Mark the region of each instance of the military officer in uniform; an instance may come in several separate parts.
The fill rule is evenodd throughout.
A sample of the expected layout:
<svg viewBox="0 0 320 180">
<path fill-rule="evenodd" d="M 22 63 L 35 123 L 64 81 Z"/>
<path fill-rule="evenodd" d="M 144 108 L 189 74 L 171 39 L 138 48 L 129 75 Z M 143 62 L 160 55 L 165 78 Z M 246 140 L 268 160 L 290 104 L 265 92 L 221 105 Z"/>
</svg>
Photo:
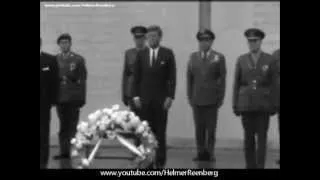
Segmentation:
<svg viewBox="0 0 320 180">
<path fill-rule="evenodd" d="M 56 102 L 58 93 L 59 83 L 59 78 L 58 65 L 55 57 L 46 53 L 42 52 L 41 48 L 42 46 L 42 40 L 40 36 L 40 169 L 43 169 L 47 168 L 49 157 L 49 142 L 50 130 L 51 108 Z"/>
<path fill-rule="evenodd" d="M 280 49 L 279 49 L 275 51 L 273 55 L 275 60 L 275 63 L 274 63 L 276 70 L 277 73 L 275 85 L 275 100 L 276 108 L 278 115 L 278 119 L 279 135 L 280 138 Z M 280 158 L 276 163 L 280 165 Z"/>
<path fill-rule="evenodd" d="M 188 66 L 187 75 L 187 93 L 189 102 L 193 110 L 195 126 L 196 138 L 198 153 L 194 160 L 207 161 L 215 161 L 214 149 L 215 147 L 218 112 L 223 103 L 225 95 L 226 81 L 226 72 L 227 74 L 225 56 L 211 48 L 216 36 L 211 30 L 206 29 L 197 33 L 197 38 L 200 45 L 200 51 L 191 54 Z"/>
<path fill-rule="evenodd" d="M 145 36 L 147 32 L 146 28 L 142 26 L 135 26 L 131 28 L 131 33 L 134 37 L 135 47 L 127 50 L 126 49 L 124 61 L 124 65 L 122 77 L 122 101 L 125 105 L 129 107 L 131 111 L 135 113 L 138 117 L 139 115 L 139 110 L 135 105 L 133 102 L 132 97 L 132 90 L 133 76 L 134 64 L 136 60 L 137 53 L 141 50 L 145 48 L 146 42 L 146 38 Z M 134 141 L 134 143 L 137 147 L 139 144 L 139 140 L 134 137 L 127 135 L 128 138 L 132 138 Z M 134 153 L 132 157 L 135 157 Z"/>
<path fill-rule="evenodd" d="M 142 26 L 136 26 L 132 28 L 131 27 L 131 32 L 134 38 L 135 46 L 136 47 L 126 50 L 125 55 L 124 66 L 122 80 L 122 102 L 127 106 L 137 115 L 139 115 L 138 108 L 136 108 L 132 100 L 132 92 L 133 74 L 134 64 L 136 60 L 137 53 L 141 50 L 145 48 L 146 38 L 145 36 L 147 32 L 146 28 Z"/>
<path fill-rule="evenodd" d="M 240 56 L 237 61 L 236 66 L 235 77 L 233 91 L 233 110 L 236 116 L 241 116 L 244 130 L 244 137 L 246 168 L 251 169 L 257 169 L 255 168 L 263 169 L 265 166 L 267 139 L 267 135 L 269 127 L 270 116 L 275 114 L 275 107 L 272 98 L 272 90 L 274 83 L 276 72 L 272 65 L 274 59 L 272 55 L 266 53 L 261 50 L 262 41 L 265 37 L 265 33 L 261 29 L 253 28 L 246 30 L 244 34 L 248 41 L 250 52 Z M 256 136 L 257 138 L 257 149 L 256 146 Z"/>
<path fill-rule="evenodd" d="M 57 55 L 57 60 L 59 65 L 60 73 L 59 75 L 60 79 L 59 98 L 58 96 L 57 112 L 60 122 L 59 140 L 60 146 L 60 154 L 54 157 L 56 159 L 66 159 L 70 158 L 71 139 L 75 136 L 76 130 L 77 125 L 79 120 L 80 110 L 86 103 L 86 91 L 87 71 L 85 59 L 81 56 L 71 51 L 72 39 L 69 34 L 63 34 L 58 37 L 57 42 L 62 52 Z"/>
</svg>

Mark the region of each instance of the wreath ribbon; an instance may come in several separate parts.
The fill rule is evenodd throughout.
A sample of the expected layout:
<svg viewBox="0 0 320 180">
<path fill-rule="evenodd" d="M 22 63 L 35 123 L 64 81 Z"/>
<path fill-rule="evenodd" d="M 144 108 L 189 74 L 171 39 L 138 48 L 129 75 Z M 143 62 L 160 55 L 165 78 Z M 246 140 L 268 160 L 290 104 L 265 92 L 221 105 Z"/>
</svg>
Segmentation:
<svg viewBox="0 0 320 180">
<path fill-rule="evenodd" d="M 121 144 L 139 157 L 139 160 L 136 162 L 138 166 L 142 164 L 144 165 L 152 164 L 155 158 L 155 153 L 158 143 L 151 129 L 146 121 L 141 121 L 133 112 L 127 111 L 119 111 L 119 106 L 115 105 L 110 109 L 99 110 L 93 113 L 88 116 L 88 121 L 83 121 L 79 122 L 78 127 L 78 132 L 76 133 L 76 137 L 72 139 L 71 143 L 73 147 L 71 155 L 75 158 L 79 157 L 81 159 L 80 164 L 77 168 L 80 169 L 87 168 L 91 165 L 94 160 L 94 158 L 100 147 L 104 139 L 108 139 L 117 140 Z M 141 141 L 141 145 L 137 147 L 128 140 L 121 135 L 121 133 L 132 133 L 138 137 L 139 137 Z M 87 159 L 84 152 L 86 145 L 93 144 L 94 140 L 98 140 L 94 147 Z"/>
</svg>

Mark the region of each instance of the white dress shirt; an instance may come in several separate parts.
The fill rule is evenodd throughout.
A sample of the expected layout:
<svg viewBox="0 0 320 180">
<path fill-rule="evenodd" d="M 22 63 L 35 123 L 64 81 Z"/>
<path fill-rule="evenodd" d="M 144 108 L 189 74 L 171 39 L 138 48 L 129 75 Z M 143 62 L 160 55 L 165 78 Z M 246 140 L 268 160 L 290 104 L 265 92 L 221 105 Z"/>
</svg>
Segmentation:
<svg viewBox="0 0 320 180">
<path fill-rule="evenodd" d="M 154 49 L 150 48 L 149 49 L 150 64 L 150 66 L 153 66 L 152 62 L 153 63 L 152 61 L 153 53 L 155 53 L 155 59 L 157 60 L 158 57 L 159 47 L 158 47 Z"/>
<path fill-rule="evenodd" d="M 211 50 L 207 51 L 206 56 L 203 50 L 202 52 L 201 50 L 201 58 L 204 59 L 205 57 L 208 58 L 209 57 L 211 52 L 209 51 Z"/>
</svg>

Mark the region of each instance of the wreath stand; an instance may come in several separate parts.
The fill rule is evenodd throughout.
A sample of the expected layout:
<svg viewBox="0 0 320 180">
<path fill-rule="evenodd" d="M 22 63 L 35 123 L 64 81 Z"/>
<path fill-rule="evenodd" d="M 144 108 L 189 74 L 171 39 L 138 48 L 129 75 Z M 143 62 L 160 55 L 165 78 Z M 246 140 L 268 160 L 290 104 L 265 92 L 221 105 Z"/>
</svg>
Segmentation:
<svg viewBox="0 0 320 180">
<path fill-rule="evenodd" d="M 117 134 L 115 140 L 119 142 L 122 146 L 126 148 L 137 156 L 134 161 L 133 168 L 134 169 L 155 169 L 154 160 L 154 155 L 149 156 L 145 156 L 144 154 L 139 151 L 139 149 L 123 136 L 119 134 Z M 75 168 L 79 169 L 86 169 L 90 167 L 90 166 L 93 162 L 97 153 L 101 146 L 103 141 L 106 140 L 101 138 L 97 142 L 94 146 L 94 147 L 89 154 L 87 158 L 83 159 L 81 159 L 80 165 Z M 73 157 L 77 156 L 78 155 L 74 155 Z"/>
<path fill-rule="evenodd" d="M 142 122 L 131 112 L 125 111 L 115 111 L 119 109 L 114 107 L 111 109 L 99 110 L 89 116 L 89 121 L 79 123 L 77 135 L 71 142 L 73 146 L 71 153 L 73 159 L 75 160 L 77 169 L 88 169 L 93 162 L 98 151 L 102 144 L 103 140 L 117 140 L 119 143 L 137 156 L 134 161 L 134 169 L 155 169 L 155 163 L 156 151 L 158 147 L 158 143 L 147 122 L 146 121 Z M 124 137 L 127 135 L 134 135 L 139 139 L 141 143 L 138 147 L 132 144 L 129 140 Z M 88 154 L 86 146 L 93 144 L 94 140 L 96 142 L 92 151 Z"/>
</svg>

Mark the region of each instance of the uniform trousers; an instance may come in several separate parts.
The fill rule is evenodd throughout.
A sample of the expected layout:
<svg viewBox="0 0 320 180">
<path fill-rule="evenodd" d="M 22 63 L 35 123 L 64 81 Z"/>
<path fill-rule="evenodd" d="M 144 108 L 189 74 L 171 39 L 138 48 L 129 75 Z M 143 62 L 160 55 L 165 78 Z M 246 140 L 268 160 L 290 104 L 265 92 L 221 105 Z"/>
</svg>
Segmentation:
<svg viewBox="0 0 320 180">
<path fill-rule="evenodd" d="M 244 130 L 244 151 L 245 155 L 246 167 L 248 169 L 264 169 L 265 165 L 267 145 L 267 139 L 268 131 L 269 127 L 270 117 L 269 113 L 259 112 L 246 112 L 242 114 L 242 123 Z"/>
<path fill-rule="evenodd" d="M 204 154 L 206 154 L 210 156 L 214 156 L 214 152 L 216 140 L 216 133 L 218 114 L 218 109 L 215 105 L 201 106 L 195 106 L 197 105 L 193 106 L 193 111 L 195 127 L 196 142 L 198 151 L 198 156 L 200 156 Z"/>
<path fill-rule="evenodd" d="M 48 164 L 49 158 L 49 151 L 50 133 L 50 122 L 51 118 L 50 113 L 50 107 L 40 105 L 40 169 L 46 169 Z"/>
<path fill-rule="evenodd" d="M 75 136 L 77 131 L 77 127 L 79 120 L 80 113 L 80 109 L 78 105 L 71 103 L 62 103 L 64 104 L 59 104 L 57 107 L 57 112 L 59 119 L 60 123 L 59 138 L 60 150 L 60 154 L 65 155 L 70 155 L 71 145 L 71 141 Z"/>
</svg>

